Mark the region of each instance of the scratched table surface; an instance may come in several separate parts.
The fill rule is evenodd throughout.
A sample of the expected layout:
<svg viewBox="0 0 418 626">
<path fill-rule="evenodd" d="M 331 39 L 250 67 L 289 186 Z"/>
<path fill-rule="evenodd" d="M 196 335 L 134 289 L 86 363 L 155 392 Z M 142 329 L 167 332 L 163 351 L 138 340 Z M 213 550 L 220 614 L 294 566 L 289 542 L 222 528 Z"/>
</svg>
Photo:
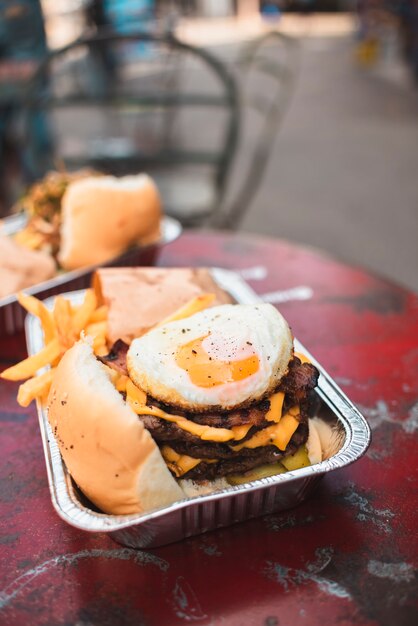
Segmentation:
<svg viewBox="0 0 418 626">
<path fill-rule="evenodd" d="M 376 625 L 398 626 L 417 624 L 417 505 L 416 462 L 418 329 L 417 296 L 390 282 L 312 251 L 280 241 L 244 235 L 188 233 L 164 249 L 158 263 L 163 266 L 213 265 L 240 270 L 255 290 L 278 305 L 297 335 L 369 419 L 374 438 L 366 455 L 354 464 L 325 477 L 309 499 L 293 510 L 260 518 L 149 551 L 138 551 L 120 546 L 104 535 L 88 534 L 73 528 L 58 518 L 51 505 L 35 407 L 19 408 L 15 402 L 16 384 L 0 382 L 1 449 L 0 460 L 0 556 L 0 624 L 156 625 L 217 624 L 228 626 L 283 626 Z M 25 355 L 23 335 L 1 339 L 0 362 L 4 367 Z"/>
</svg>

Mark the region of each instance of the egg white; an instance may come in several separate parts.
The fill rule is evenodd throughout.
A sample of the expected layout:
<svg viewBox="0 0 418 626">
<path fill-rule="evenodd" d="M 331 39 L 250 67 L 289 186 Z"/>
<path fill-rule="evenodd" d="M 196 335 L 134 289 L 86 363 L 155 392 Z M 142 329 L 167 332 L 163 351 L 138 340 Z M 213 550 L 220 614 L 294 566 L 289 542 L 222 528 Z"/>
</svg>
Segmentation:
<svg viewBox="0 0 418 626">
<path fill-rule="evenodd" d="M 214 409 L 225 410 L 246 406 L 273 391 L 286 371 L 293 352 L 293 340 L 288 324 L 279 312 L 271 304 L 223 305 L 205 310 L 183 320 L 175 321 L 154 329 L 132 342 L 127 355 L 127 362 L 130 378 L 149 395 L 162 402 L 195 412 Z M 176 363 L 176 355 L 179 347 L 208 334 L 208 339 L 203 342 L 204 349 L 215 360 L 237 360 L 254 355 L 258 356 L 259 365 L 258 370 L 243 380 L 229 382 L 210 387 L 201 387 L 193 383 L 188 373 Z"/>
</svg>

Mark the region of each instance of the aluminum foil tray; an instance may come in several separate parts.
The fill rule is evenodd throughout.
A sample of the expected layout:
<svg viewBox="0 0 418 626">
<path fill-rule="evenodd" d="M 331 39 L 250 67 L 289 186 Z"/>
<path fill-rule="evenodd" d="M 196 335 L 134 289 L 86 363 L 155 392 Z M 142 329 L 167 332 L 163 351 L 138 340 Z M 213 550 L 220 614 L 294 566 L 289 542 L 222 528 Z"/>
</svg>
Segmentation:
<svg viewBox="0 0 418 626">
<path fill-rule="evenodd" d="M 104 264 L 108 266 L 124 266 L 153 265 L 162 247 L 178 238 L 182 231 L 181 223 L 170 217 L 164 217 L 162 222 L 161 239 L 148 245 L 132 247 L 120 256 Z M 39 298 L 44 299 L 64 292 L 86 288 L 90 285 L 91 275 L 98 265 L 94 265 L 77 270 L 62 272 L 53 278 L 24 289 L 24 291 Z M 26 313 L 17 300 L 16 294 L 0 298 L 0 335 L 11 335 L 23 329 Z M 0 234 L 11 235 L 15 234 L 25 226 L 26 218 L 24 214 L 18 214 L 5 218 L 0 224 Z"/>
<path fill-rule="evenodd" d="M 38 403 L 38 413 L 47 469 L 49 485 L 53 506 L 60 517 L 70 524 L 85 531 L 107 533 L 118 542 L 126 546 L 137 548 L 154 547 L 262 515 L 287 509 L 300 503 L 311 493 L 319 479 L 326 473 L 344 467 L 360 458 L 366 450 L 370 441 L 370 429 L 365 419 L 331 378 L 301 344 L 295 339 L 295 349 L 307 355 L 321 372 L 316 392 L 318 401 L 317 415 L 337 428 L 341 434 L 339 448 L 332 457 L 312 466 L 255 481 L 249 484 L 230 487 L 210 494 L 182 500 L 167 507 L 142 514 L 123 516 L 104 514 L 97 510 L 80 492 L 68 473 L 48 421 L 46 410 Z M 212 275 L 221 287 L 228 291 L 238 303 L 253 303 L 261 301 L 240 276 L 230 271 L 213 268 Z M 36 352 L 44 345 L 40 322 L 34 317 L 28 314 L 25 326 L 29 354 Z M 75 304 L 82 303 L 83 291 L 64 294 Z M 45 303 L 51 306 L 53 298 Z"/>
</svg>

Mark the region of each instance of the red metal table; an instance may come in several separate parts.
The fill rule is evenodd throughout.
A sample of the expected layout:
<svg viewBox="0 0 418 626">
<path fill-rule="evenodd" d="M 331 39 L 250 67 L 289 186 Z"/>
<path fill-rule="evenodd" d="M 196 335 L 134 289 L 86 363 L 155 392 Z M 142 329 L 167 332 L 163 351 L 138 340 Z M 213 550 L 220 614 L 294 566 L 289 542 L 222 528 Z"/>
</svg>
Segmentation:
<svg viewBox="0 0 418 626">
<path fill-rule="evenodd" d="M 418 355 L 418 297 L 401 288 L 357 268 L 350 267 L 315 252 L 280 241 L 243 235 L 188 233 L 162 251 L 160 265 L 211 265 L 244 269 L 251 285 L 261 294 L 269 293 L 291 324 L 295 334 L 318 359 L 366 415 L 373 429 L 373 443 L 362 460 L 323 479 L 314 496 L 294 510 L 257 519 L 151 551 L 137 551 L 119 546 L 106 536 L 85 534 L 65 524 L 55 515 L 50 501 L 35 408 L 21 409 L 15 403 L 16 384 L 0 382 L 1 455 L 0 494 L 1 551 L 0 624 L 184 625 L 188 623 L 254 626 L 402 625 L 417 623 L 416 549 L 416 431 L 418 423 L 417 371 Z M 0 361 L 4 366 L 25 355 L 23 335 L 1 340 Z"/>
</svg>

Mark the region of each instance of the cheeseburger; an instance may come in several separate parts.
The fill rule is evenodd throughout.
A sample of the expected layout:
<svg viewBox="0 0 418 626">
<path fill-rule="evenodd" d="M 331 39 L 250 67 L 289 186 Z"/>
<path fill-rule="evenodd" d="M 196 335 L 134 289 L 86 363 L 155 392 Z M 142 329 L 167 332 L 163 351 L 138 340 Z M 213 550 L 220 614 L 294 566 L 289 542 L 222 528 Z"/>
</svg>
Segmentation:
<svg viewBox="0 0 418 626">
<path fill-rule="evenodd" d="M 187 318 L 160 324 L 128 344 L 118 339 L 108 355 L 96 358 L 89 342 L 81 340 L 66 352 L 58 366 L 49 397 L 49 420 L 70 473 L 83 492 L 104 512 L 119 514 L 136 513 L 167 505 L 192 493 L 239 483 L 239 477 L 259 477 L 285 471 L 283 464 L 308 442 L 311 395 L 319 377 L 316 368 L 294 354 L 292 334 L 283 316 L 270 304 L 241 305 L 221 304 L 199 312 Z"/>
</svg>

